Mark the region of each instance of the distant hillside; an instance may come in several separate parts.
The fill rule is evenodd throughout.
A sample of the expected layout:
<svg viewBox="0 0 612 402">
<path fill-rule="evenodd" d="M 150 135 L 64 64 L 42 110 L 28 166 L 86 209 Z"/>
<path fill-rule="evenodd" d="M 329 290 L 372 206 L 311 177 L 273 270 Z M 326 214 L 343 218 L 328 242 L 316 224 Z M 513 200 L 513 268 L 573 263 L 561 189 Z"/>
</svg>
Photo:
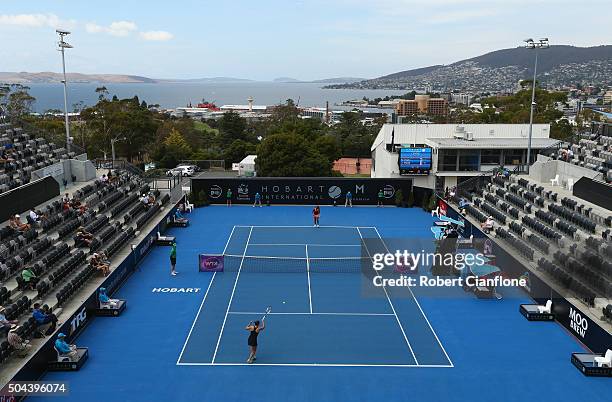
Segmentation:
<svg viewBox="0 0 612 402">
<path fill-rule="evenodd" d="M 321 79 L 316 80 L 308 81 L 301 80 L 289 77 L 281 77 L 273 80 L 273 82 L 282 83 L 310 83 L 333 84 L 348 84 L 362 81 L 366 80 L 365 78 L 345 77 L 340 77 Z"/>
<path fill-rule="evenodd" d="M 109 83 L 152 83 L 157 82 L 153 79 L 140 76 L 130 75 L 108 74 L 92 74 L 68 73 L 67 78 L 69 82 L 90 83 L 88 82 Z M 51 72 L 41 72 L 37 73 L 21 72 L 0 72 L 0 82 L 9 83 L 19 83 L 23 84 L 38 83 L 61 83 L 63 79 L 63 74 Z"/>
<path fill-rule="evenodd" d="M 205 78 L 183 79 L 156 79 L 155 82 L 170 82 L 191 83 L 233 83 L 248 82 L 252 82 L 252 80 L 248 79 L 229 77 L 211 77 L 209 78 Z"/>
<path fill-rule="evenodd" d="M 317 83 L 351 83 L 358 82 L 366 80 L 365 78 L 347 77 L 335 77 L 337 78 L 333 78 L 314 80 L 310 82 Z"/>
<path fill-rule="evenodd" d="M 534 52 L 521 47 L 495 51 L 476 57 L 456 62 L 449 65 L 438 65 L 404 71 L 356 83 L 340 85 L 331 85 L 327 88 L 416 89 L 430 87 L 435 90 L 498 91 L 511 90 L 520 80 L 529 78 L 533 74 Z M 564 45 L 557 45 L 540 51 L 538 67 L 538 80 L 549 86 L 557 87 L 575 84 L 591 84 L 601 86 L 612 85 L 612 45 L 583 48 Z"/>
<path fill-rule="evenodd" d="M 273 79 L 273 82 L 280 83 L 292 83 L 303 82 L 299 80 L 294 78 L 288 77 L 281 77 Z"/>
</svg>

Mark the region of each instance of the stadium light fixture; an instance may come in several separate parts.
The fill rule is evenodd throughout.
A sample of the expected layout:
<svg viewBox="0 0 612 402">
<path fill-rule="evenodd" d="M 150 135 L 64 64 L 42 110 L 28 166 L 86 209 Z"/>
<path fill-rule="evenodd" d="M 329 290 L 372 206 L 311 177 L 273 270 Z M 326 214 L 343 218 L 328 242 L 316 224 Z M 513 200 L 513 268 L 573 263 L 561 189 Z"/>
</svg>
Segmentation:
<svg viewBox="0 0 612 402">
<path fill-rule="evenodd" d="M 70 49 L 74 47 L 65 41 L 65 36 L 72 34 L 68 31 L 59 29 L 56 29 L 56 32 L 59 36 L 58 46 L 58 50 L 61 52 L 62 58 L 63 84 L 64 88 L 64 114 L 65 120 L 66 142 L 66 148 L 68 152 L 70 152 L 71 142 L 69 120 L 68 114 L 67 91 L 67 83 L 65 63 L 65 49 Z"/>
<path fill-rule="evenodd" d="M 534 110 L 536 105 L 535 98 L 535 92 L 537 71 L 538 57 L 537 49 L 546 49 L 550 47 L 548 38 L 541 38 L 535 41 L 531 38 L 523 40 L 527 44 L 524 46 L 528 49 L 533 49 L 535 52 L 535 56 L 534 71 L 532 85 L 532 96 L 530 110 L 529 132 L 528 139 L 527 158 L 526 163 L 527 169 L 527 173 L 529 173 L 530 167 L 531 150 L 532 144 L 533 120 Z"/>
</svg>

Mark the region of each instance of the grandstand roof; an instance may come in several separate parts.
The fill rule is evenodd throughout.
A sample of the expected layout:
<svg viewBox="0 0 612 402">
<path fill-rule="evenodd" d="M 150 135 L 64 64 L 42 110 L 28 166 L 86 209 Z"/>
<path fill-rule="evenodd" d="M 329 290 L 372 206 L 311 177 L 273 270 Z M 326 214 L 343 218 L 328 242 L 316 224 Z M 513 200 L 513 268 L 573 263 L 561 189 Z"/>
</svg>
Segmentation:
<svg viewBox="0 0 612 402">
<path fill-rule="evenodd" d="M 425 141 L 438 148 L 454 148 L 461 149 L 472 148 L 483 149 L 490 148 L 494 149 L 511 148 L 523 148 L 528 146 L 528 138 L 475 138 L 471 141 L 467 141 L 462 139 L 448 138 L 429 138 Z M 546 138 L 532 138 L 532 148 L 547 148 L 562 141 L 559 140 Z"/>
<path fill-rule="evenodd" d="M 371 148 L 373 150 L 381 144 L 391 144 L 393 135 L 393 142 L 396 144 L 425 144 L 427 139 L 442 139 L 446 138 L 451 139 L 460 134 L 470 133 L 474 139 L 511 139 L 526 140 L 529 132 L 529 124 L 385 124 L 379 132 Z M 550 133 L 550 124 L 533 124 L 532 139 L 544 138 L 548 140 Z"/>
</svg>

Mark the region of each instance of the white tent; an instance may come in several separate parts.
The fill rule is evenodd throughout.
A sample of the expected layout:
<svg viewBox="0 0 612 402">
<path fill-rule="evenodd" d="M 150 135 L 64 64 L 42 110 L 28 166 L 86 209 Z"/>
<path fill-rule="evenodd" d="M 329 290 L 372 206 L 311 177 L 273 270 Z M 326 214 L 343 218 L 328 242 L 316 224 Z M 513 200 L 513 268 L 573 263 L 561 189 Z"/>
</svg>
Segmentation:
<svg viewBox="0 0 612 402">
<path fill-rule="evenodd" d="M 239 176 L 255 176 L 255 160 L 257 157 L 257 155 L 248 155 L 240 162 L 238 172 L 239 172 Z"/>
</svg>

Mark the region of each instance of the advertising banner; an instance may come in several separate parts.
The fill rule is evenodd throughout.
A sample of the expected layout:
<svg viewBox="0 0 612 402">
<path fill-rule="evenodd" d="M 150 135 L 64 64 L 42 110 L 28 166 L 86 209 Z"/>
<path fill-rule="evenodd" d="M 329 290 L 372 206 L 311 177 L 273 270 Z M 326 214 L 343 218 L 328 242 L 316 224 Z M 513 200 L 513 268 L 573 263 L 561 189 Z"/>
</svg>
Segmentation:
<svg viewBox="0 0 612 402">
<path fill-rule="evenodd" d="M 199 254 L 199 272 L 224 272 L 224 255 L 211 255 Z"/>
<path fill-rule="evenodd" d="M 380 192 L 382 204 L 395 205 L 397 192 L 401 190 L 405 201 L 412 189 L 412 179 L 344 178 L 323 177 L 323 178 L 192 178 L 192 192 L 198 194 L 203 190 L 211 203 L 226 203 L 228 190 L 232 193 L 232 202 L 246 204 L 254 202 L 255 194 L 259 193 L 263 203 L 280 204 L 303 204 L 340 205 L 345 203 L 347 193 L 351 192 L 353 205 L 372 205 L 377 203 Z"/>
</svg>

